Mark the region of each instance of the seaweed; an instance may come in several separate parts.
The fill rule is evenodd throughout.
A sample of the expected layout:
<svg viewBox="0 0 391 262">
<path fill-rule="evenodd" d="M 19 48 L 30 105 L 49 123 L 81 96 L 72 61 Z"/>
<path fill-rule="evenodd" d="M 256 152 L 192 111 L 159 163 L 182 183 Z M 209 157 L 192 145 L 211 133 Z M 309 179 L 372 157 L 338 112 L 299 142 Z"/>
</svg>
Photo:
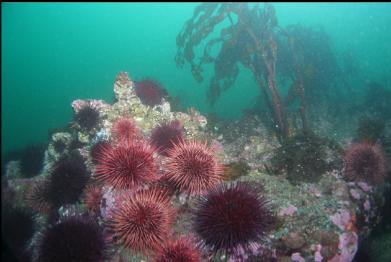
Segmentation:
<svg viewBox="0 0 391 262">
<path fill-rule="evenodd" d="M 308 27 L 298 24 L 289 26 L 285 29 L 291 37 L 291 45 L 296 55 L 296 64 L 288 54 L 280 54 L 281 59 L 278 64 L 283 72 L 281 75 L 292 79 L 293 86 L 298 84 L 294 79 L 293 73 L 299 66 L 301 74 L 297 74 L 301 77 L 302 85 L 306 86 L 305 94 L 299 94 L 306 96 L 303 100 L 312 106 L 316 106 L 322 101 L 331 101 L 330 95 L 339 90 L 330 90 L 337 82 L 337 77 L 342 75 L 335 56 L 332 50 L 329 37 L 322 27 Z M 292 87 L 289 92 L 297 94 L 297 87 Z M 288 49 L 287 45 L 283 50 Z M 289 94 L 286 98 L 290 98 Z"/>
<path fill-rule="evenodd" d="M 264 8 L 260 8 L 258 3 L 251 7 L 246 3 L 205 3 L 198 6 L 195 10 L 192 18 L 186 22 L 182 30 L 177 37 L 178 52 L 175 59 L 178 67 L 182 68 L 186 62 L 190 64 L 193 77 L 200 82 L 204 81 L 202 65 L 214 63 L 214 74 L 210 80 L 208 96 L 210 104 L 215 103 L 221 92 L 231 87 L 239 74 L 239 64 L 250 70 L 254 76 L 257 82 L 272 115 L 273 127 L 282 141 L 289 136 L 289 129 L 285 109 L 277 83 L 276 63 L 277 59 L 277 37 L 289 37 L 278 24 L 273 6 L 265 3 Z M 208 38 L 201 57 L 196 60 L 195 47 Z M 223 27 L 217 37 L 209 37 L 218 25 Z M 219 47 L 219 53 L 214 56 L 212 51 Z M 301 104 L 301 111 L 305 111 L 305 103 Z M 307 123 L 303 112 L 303 124 Z M 303 92 L 303 85 L 299 85 Z"/>
</svg>

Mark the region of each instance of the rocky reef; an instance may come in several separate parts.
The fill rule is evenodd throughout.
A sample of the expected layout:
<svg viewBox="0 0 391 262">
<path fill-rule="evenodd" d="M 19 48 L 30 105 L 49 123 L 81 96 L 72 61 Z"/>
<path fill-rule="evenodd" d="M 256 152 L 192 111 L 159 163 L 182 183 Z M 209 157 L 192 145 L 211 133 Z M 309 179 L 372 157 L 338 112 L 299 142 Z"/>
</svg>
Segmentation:
<svg viewBox="0 0 391 262">
<path fill-rule="evenodd" d="M 34 212 L 35 234 L 25 243 L 24 248 L 29 251 L 31 261 L 39 261 L 41 255 L 49 252 L 43 248 L 41 235 L 54 225 L 61 225 L 74 216 L 91 215 L 110 240 L 105 245 L 105 254 L 98 258 L 94 257 L 94 261 L 164 261 L 166 240 L 170 239 L 170 247 L 178 257 L 185 257 L 192 261 L 294 261 L 339 262 L 352 261 L 357 251 L 359 242 L 366 237 L 380 220 L 379 211 L 384 201 L 383 192 L 386 182 L 380 185 L 373 185 L 364 181 L 349 181 L 345 179 L 343 165 L 334 165 L 316 174 L 316 180 L 295 179 L 295 174 L 287 172 L 277 173 L 270 165 L 280 145 L 276 136 L 271 136 L 256 117 L 222 127 L 210 127 L 207 118 L 192 108 L 186 113 L 172 111 L 170 104 L 164 96 L 157 105 L 143 104 L 135 90 L 135 85 L 127 72 L 120 72 L 114 83 L 115 102 L 111 104 L 101 100 L 75 100 L 71 105 L 76 115 L 84 108 L 89 107 L 100 118 L 84 127 L 82 117 L 76 118 L 72 126 L 72 133 L 64 132 L 53 134 L 45 153 L 43 167 L 39 175 L 32 178 L 22 178 L 22 170 L 15 161 L 8 164 L 5 178 L 2 182 L 3 203 L 12 203 L 13 207 L 20 208 Z M 265 198 L 265 213 L 270 214 L 273 221 L 251 243 L 245 242 L 247 233 L 239 223 L 244 214 L 231 212 L 232 220 L 238 224 L 238 246 L 231 238 L 227 252 L 214 252 L 194 230 L 194 213 L 200 201 L 217 182 L 221 184 L 241 183 L 261 185 L 255 192 Z M 133 120 L 134 142 L 147 143 L 150 139 L 154 129 L 161 124 L 176 121 L 183 127 L 183 136 L 186 141 L 202 141 L 202 145 L 195 142 L 186 144 L 182 139 L 162 156 L 156 148 L 148 146 L 129 150 L 128 142 L 115 143 L 112 132 L 115 122 L 124 117 Z M 58 163 L 64 156 L 77 152 L 81 156 L 88 173 L 88 183 L 83 182 L 84 191 L 77 201 L 56 202 L 54 206 L 50 187 L 54 182 L 53 170 L 58 170 Z M 133 178 L 131 183 L 124 178 L 120 168 L 111 169 L 107 157 L 111 149 L 117 150 L 111 157 L 124 150 L 125 159 L 131 159 L 151 151 L 145 161 L 153 161 L 147 172 L 154 172 L 150 177 Z M 149 223 L 154 230 L 142 228 L 143 235 L 151 234 L 150 238 L 142 238 L 123 220 L 123 216 L 139 218 L 142 224 Z M 67 180 L 67 189 L 57 194 L 64 194 L 81 186 L 78 179 Z M 102 178 L 115 172 L 121 183 L 113 184 Z M 131 203 L 151 213 L 140 218 Z M 187 169 L 180 167 L 183 160 L 180 154 L 188 156 Z M 92 147 L 103 141 L 103 145 L 97 147 L 96 157 L 92 157 Z M 136 173 L 138 167 L 124 161 L 124 165 Z M 221 239 L 214 237 L 210 241 L 218 243 Z M 193 176 L 182 183 L 183 176 Z M 45 212 L 35 207 L 36 205 L 45 207 Z M 128 234 L 120 231 L 127 226 Z M 341 156 L 326 156 L 333 160 Z M 85 229 L 81 223 L 75 226 Z M 202 172 L 206 177 L 196 175 Z M 224 192 L 232 188 L 227 186 Z"/>
</svg>

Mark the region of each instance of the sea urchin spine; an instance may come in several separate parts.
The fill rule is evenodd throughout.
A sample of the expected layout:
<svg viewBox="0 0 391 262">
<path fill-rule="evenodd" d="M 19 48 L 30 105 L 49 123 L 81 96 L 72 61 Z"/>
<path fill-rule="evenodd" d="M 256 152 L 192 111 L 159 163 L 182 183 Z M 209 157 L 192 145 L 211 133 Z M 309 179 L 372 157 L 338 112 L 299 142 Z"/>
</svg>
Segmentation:
<svg viewBox="0 0 391 262">
<path fill-rule="evenodd" d="M 100 207 L 103 195 L 102 187 L 101 187 L 97 185 L 88 185 L 85 190 L 84 195 L 84 203 L 86 207 L 86 209 L 93 213 L 94 214 L 99 214 L 100 212 Z"/>
<path fill-rule="evenodd" d="M 82 130 L 89 132 L 91 131 L 99 125 L 100 121 L 100 114 L 98 110 L 90 106 L 86 105 L 87 106 L 84 106 L 78 111 L 74 117 L 76 122 L 80 126 Z"/>
<path fill-rule="evenodd" d="M 191 194 L 200 194 L 214 187 L 222 180 L 223 168 L 214 154 L 211 148 L 205 143 L 194 141 L 181 141 L 168 151 L 167 174 L 167 179 L 171 182 L 181 191 L 185 191 Z"/>
<path fill-rule="evenodd" d="M 203 244 L 214 252 L 221 252 L 229 254 L 234 254 L 241 249 L 245 250 L 253 243 L 260 240 L 271 227 L 273 225 L 274 217 L 268 207 L 268 202 L 261 194 L 261 188 L 257 185 L 250 184 L 249 182 L 238 182 L 231 184 L 222 184 L 218 187 L 211 190 L 206 196 L 202 196 L 198 201 L 194 212 L 193 223 L 194 230 L 200 237 L 203 241 Z"/>
<path fill-rule="evenodd" d="M 156 179 L 157 168 L 155 164 L 153 155 L 154 151 L 149 145 L 143 142 L 137 144 L 121 145 L 114 147 L 105 147 L 102 153 L 98 159 L 98 163 L 96 167 L 96 178 L 97 180 L 110 185 L 118 189 L 132 189 L 135 187 L 152 182 Z"/>
<path fill-rule="evenodd" d="M 132 143 L 135 138 L 139 135 L 139 132 L 135 123 L 131 118 L 123 117 L 114 122 L 112 129 L 112 135 L 116 143 L 128 143 L 126 144 Z"/>
<path fill-rule="evenodd" d="M 150 106 L 154 106 L 161 103 L 162 102 L 162 98 L 167 95 L 166 89 L 162 88 L 162 87 L 158 81 L 150 79 L 146 79 L 138 82 L 135 82 L 135 90 L 136 94 L 140 99 L 143 104 Z"/>
<path fill-rule="evenodd" d="M 169 241 L 158 253 L 155 259 L 155 262 L 168 262 L 166 261 L 175 262 L 201 262 L 201 253 L 198 247 L 195 245 L 193 240 L 188 237 L 183 236 L 178 239 L 174 241 Z"/>
<path fill-rule="evenodd" d="M 63 205 L 68 204 L 73 204 L 78 202 L 89 179 L 90 174 L 85 164 L 82 156 L 78 153 L 71 153 L 70 155 L 66 155 L 59 159 L 55 164 L 51 172 L 48 184 L 48 196 L 53 207 L 57 208 Z"/>
<path fill-rule="evenodd" d="M 174 210 L 171 206 L 169 199 L 158 190 L 142 190 L 134 193 L 127 192 L 120 196 L 119 202 L 118 206 L 111 211 L 107 221 L 107 225 L 115 240 L 123 245 L 127 248 L 137 251 L 145 252 L 149 250 L 159 250 L 170 232 L 174 217 Z"/>
<path fill-rule="evenodd" d="M 151 144 L 155 146 L 160 154 L 166 156 L 168 155 L 168 150 L 173 148 L 175 144 L 176 144 L 183 140 L 184 138 L 183 125 L 177 120 L 166 123 L 166 122 L 160 124 L 152 130 L 151 139 Z"/>
<path fill-rule="evenodd" d="M 48 192 L 49 181 L 46 179 L 42 179 L 44 180 L 39 180 L 35 182 L 31 185 L 26 194 L 26 201 L 29 207 L 35 212 L 43 214 L 50 214 L 53 209 L 53 207 L 51 206 L 49 197 Z"/>
<path fill-rule="evenodd" d="M 97 164 L 99 159 L 101 158 L 103 153 L 105 150 L 105 148 L 111 148 L 111 144 L 107 141 L 101 140 L 103 141 L 99 141 L 93 145 L 92 146 L 90 150 L 90 155 L 91 159 L 94 164 Z"/>
<path fill-rule="evenodd" d="M 345 156 L 345 176 L 348 180 L 353 181 L 364 181 L 368 182 L 372 184 L 379 184 L 383 182 L 387 173 L 386 168 L 386 160 L 381 148 L 379 144 L 372 144 L 364 142 L 351 145 L 347 152 Z"/>
</svg>

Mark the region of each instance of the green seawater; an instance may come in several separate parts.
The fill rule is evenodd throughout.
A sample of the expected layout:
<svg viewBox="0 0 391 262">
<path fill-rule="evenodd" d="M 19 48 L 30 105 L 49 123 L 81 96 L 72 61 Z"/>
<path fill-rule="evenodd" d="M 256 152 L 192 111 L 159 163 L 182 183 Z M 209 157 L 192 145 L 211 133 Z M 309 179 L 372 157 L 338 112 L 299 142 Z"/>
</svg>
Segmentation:
<svg viewBox="0 0 391 262">
<path fill-rule="evenodd" d="M 231 161 L 229 178 L 233 180 L 246 175 L 251 170 L 253 177 L 265 182 L 265 191 L 276 196 L 274 204 L 297 201 L 298 215 L 291 222 L 304 222 L 302 227 L 285 227 L 290 221 L 279 220 L 272 243 L 294 231 L 306 233 L 306 238 L 313 240 L 309 233 L 314 229 L 333 231 L 330 226 L 332 209 L 344 207 L 340 201 L 350 194 L 356 207 L 357 221 L 350 227 L 353 232 L 357 225 L 360 234 L 368 229 L 374 229 L 368 239 L 359 235 L 360 242 L 354 262 L 367 261 L 390 261 L 391 210 L 390 169 L 384 183 L 369 193 L 359 194 L 360 201 L 343 185 L 316 179 L 333 178 L 326 170 L 332 169 L 346 175 L 346 150 L 352 142 L 376 142 L 384 148 L 385 159 L 374 153 L 356 161 L 379 171 L 385 177 L 385 163 L 391 158 L 391 3 L 273 3 L 277 24 L 273 23 L 273 8 L 265 8 L 257 13 L 246 12 L 242 21 L 237 17 L 227 17 L 194 47 L 196 61 L 201 56 L 208 41 L 219 36 L 232 37 L 232 46 L 216 45 L 210 50 L 211 56 L 217 56 L 226 47 L 229 51 L 214 61 L 229 61 L 216 69 L 212 62 L 202 66 L 204 81 L 198 82 L 192 73 L 189 60 L 179 69 L 175 59 L 178 53 L 178 36 L 186 27 L 201 3 L 1 3 L 1 104 L 2 196 L 16 206 L 24 203 L 34 180 L 19 180 L 18 166 L 25 177 L 36 175 L 42 170 L 43 155 L 51 134 L 68 126 L 75 119 L 71 104 L 75 99 L 101 99 L 114 104 L 113 84 L 119 72 L 124 71 L 135 81 L 151 78 L 160 82 L 170 97 L 179 99 L 181 111 L 190 112 L 193 107 L 208 118 L 207 132 L 217 145 L 227 148 L 225 161 Z M 4 201 L 5 210 L 10 212 L 3 217 L 10 217 L 4 238 L 17 239 L 19 233 L 30 239 L 33 232 L 32 221 L 14 223 L 13 214 Z M 233 83 L 216 95 L 216 102 L 211 104 L 210 83 L 217 71 L 224 81 L 237 72 Z M 274 28 L 269 32 L 259 33 L 253 44 L 249 33 L 235 24 L 239 20 L 249 26 L 250 30 L 262 28 L 257 24 L 260 20 L 271 22 L 263 28 Z M 56 186 L 70 182 L 70 194 L 81 194 L 73 183 L 85 185 L 83 181 L 63 181 L 64 177 L 57 176 L 50 185 L 43 184 L 57 195 Z M 281 97 L 281 108 L 286 110 L 286 122 L 278 120 L 278 103 L 273 103 L 270 79 L 275 80 L 277 92 Z M 42 188 L 36 192 L 35 201 L 57 203 L 57 196 L 46 200 Z M 57 214 L 71 212 L 64 200 L 59 212 L 55 210 L 48 220 L 57 220 Z M 265 73 L 275 52 L 276 77 Z M 285 168 L 288 172 L 286 181 L 275 175 Z M 53 143 L 57 153 L 66 148 L 64 143 Z M 229 66 L 230 59 L 242 62 L 233 70 Z M 92 156 L 92 142 L 96 137 L 91 137 L 86 148 Z M 20 165 L 15 164 L 6 166 L 8 160 L 20 160 Z M 255 52 L 263 49 L 254 43 L 267 44 L 264 52 Z M 375 208 L 368 211 L 364 203 L 371 203 Z M 300 251 L 310 252 L 307 245 L 301 247 Z M 8 177 L 4 179 L 5 167 L 9 167 Z M 292 65 L 295 55 L 300 65 Z M 286 259 L 291 255 L 282 247 Z M 309 187 L 310 183 L 326 188 Z M 43 143 L 41 148 L 28 148 Z M 64 195 L 61 190 L 58 195 L 60 200 Z M 249 3 L 250 8 L 256 7 L 256 3 Z M 262 78 L 258 83 L 255 72 Z M 249 68 L 250 64 L 255 68 L 253 73 Z M 303 198 L 294 198 L 303 192 Z M 225 205 L 232 214 L 231 205 Z M 259 39 L 266 35 L 272 39 Z M 373 154 L 379 157 L 372 162 Z M 281 147 L 274 147 L 280 141 Z"/>
<path fill-rule="evenodd" d="M 2 155 L 12 150 L 20 149 L 30 144 L 48 141 L 48 130 L 64 126 L 72 120 L 73 113 L 70 105 L 73 100 L 90 98 L 103 99 L 110 102 L 113 100 L 113 81 L 120 70 L 128 71 L 132 78 L 138 80 L 149 77 L 159 80 L 171 95 L 179 96 L 184 107 L 195 107 L 204 114 L 213 111 L 225 118 L 237 119 L 242 116 L 243 109 L 253 106 L 259 91 L 254 78 L 248 70 L 242 69 L 233 86 L 222 94 L 213 108 L 207 101 L 208 78 L 211 73 L 206 70 L 206 80 L 199 84 L 192 76 L 188 64 L 182 69 L 177 68 L 174 59 L 176 52 L 176 37 L 199 3 L 20 3 L 2 3 L 2 33 L 2 108 Z M 353 81 L 355 89 L 364 88 L 364 81 L 376 81 L 389 84 L 391 68 L 391 3 L 274 3 L 276 14 L 280 25 L 299 24 L 310 26 L 321 25 L 329 36 L 336 57 L 347 50 L 352 52 L 360 68 L 360 77 Z"/>
</svg>

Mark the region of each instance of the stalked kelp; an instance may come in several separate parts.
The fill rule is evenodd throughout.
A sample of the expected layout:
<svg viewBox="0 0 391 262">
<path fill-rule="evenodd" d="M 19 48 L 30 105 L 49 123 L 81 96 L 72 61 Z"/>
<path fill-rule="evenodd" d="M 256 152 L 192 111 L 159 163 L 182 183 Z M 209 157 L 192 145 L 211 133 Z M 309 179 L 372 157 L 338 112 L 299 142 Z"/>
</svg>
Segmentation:
<svg viewBox="0 0 391 262">
<path fill-rule="evenodd" d="M 319 106 L 320 102 L 327 102 L 331 94 L 338 91 L 331 88 L 336 84 L 340 72 L 335 55 L 334 51 L 332 50 L 329 36 L 322 27 L 309 27 L 298 24 L 287 26 L 286 31 L 289 36 L 289 42 L 284 38 L 278 38 L 280 49 L 276 67 L 280 68 L 281 75 L 286 82 L 291 81 L 292 85 L 285 100 L 288 103 L 292 102 L 297 97 L 301 95 L 305 95 L 305 100 L 309 107 Z M 299 85 L 305 86 L 305 93 L 301 94 Z M 289 52 L 294 52 L 295 56 L 290 55 Z M 296 75 L 301 77 L 295 80 Z"/>
<path fill-rule="evenodd" d="M 210 79 L 209 94 L 209 100 L 213 104 L 219 96 L 221 92 L 229 88 L 235 81 L 239 73 L 239 64 L 252 71 L 254 76 L 272 115 L 273 125 L 280 139 L 283 140 L 289 136 L 289 129 L 286 110 L 281 95 L 281 91 L 276 78 L 282 73 L 277 70 L 276 64 L 281 53 L 279 44 L 283 38 L 289 47 L 282 52 L 288 52 L 292 68 L 289 74 L 294 75 L 293 86 L 300 98 L 300 104 L 299 108 L 303 126 L 307 129 L 307 123 L 305 111 L 304 86 L 301 67 L 299 68 L 299 59 L 296 48 L 288 31 L 279 26 L 273 5 L 266 4 L 263 9 L 257 4 L 252 7 L 245 3 L 207 4 L 199 5 L 195 10 L 192 18 L 188 20 L 177 38 L 178 51 L 176 57 L 176 63 L 181 68 L 186 61 L 190 64 L 193 75 L 197 81 L 203 81 L 202 68 L 205 64 L 214 63 L 214 76 Z M 202 55 L 196 63 L 195 49 L 203 41 L 207 41 Z M 221 29 L 219 36 L 206 40 L 217 26 L 226 26 Z M 213 57 L 212 50 L 217 46 L 221 47 L 217 55 Z"/>
<path fill-rule="evenodd" d="M 239 63 L 252 71 L 273 115 L 273 119 L 279 136 L 283 138 L 288 136 L 288 129 L 285 109 L 282 104 L 280 92 L 277 86 L 276 77 L 276 68 L 277 50 L 276 33 L 279 29 L 273 6 L 267 4 L 263 9 L 256 6 L 252 9 L 246 3 L 224 4 L 205 4 L 198 5 L 195 10 L 192 18 L 186 22 L 184 27 L 177 37 L 178 52 L 175 59 L 178 66 L 182 68 L 186 61 L 191 65 L 192 74 L 197 81 L 203 81 L 202 70 L 203 64 L 214 63 L 215 74 L 210 80 L 209 93 L 209 101 L 214 103 L 222 91 L 228 89 L 235 81 L 239 73 Z M 212 33 L 217 25 L 228 25 L 220 30 L 220 35 L 207 41 L 203 53 L 198 62 L 195 61 L 196 57 L 194 49 Z M 212 56 L 211 49 L 218 45 L 222 45 L 216 57 Z"/>
</svg>

